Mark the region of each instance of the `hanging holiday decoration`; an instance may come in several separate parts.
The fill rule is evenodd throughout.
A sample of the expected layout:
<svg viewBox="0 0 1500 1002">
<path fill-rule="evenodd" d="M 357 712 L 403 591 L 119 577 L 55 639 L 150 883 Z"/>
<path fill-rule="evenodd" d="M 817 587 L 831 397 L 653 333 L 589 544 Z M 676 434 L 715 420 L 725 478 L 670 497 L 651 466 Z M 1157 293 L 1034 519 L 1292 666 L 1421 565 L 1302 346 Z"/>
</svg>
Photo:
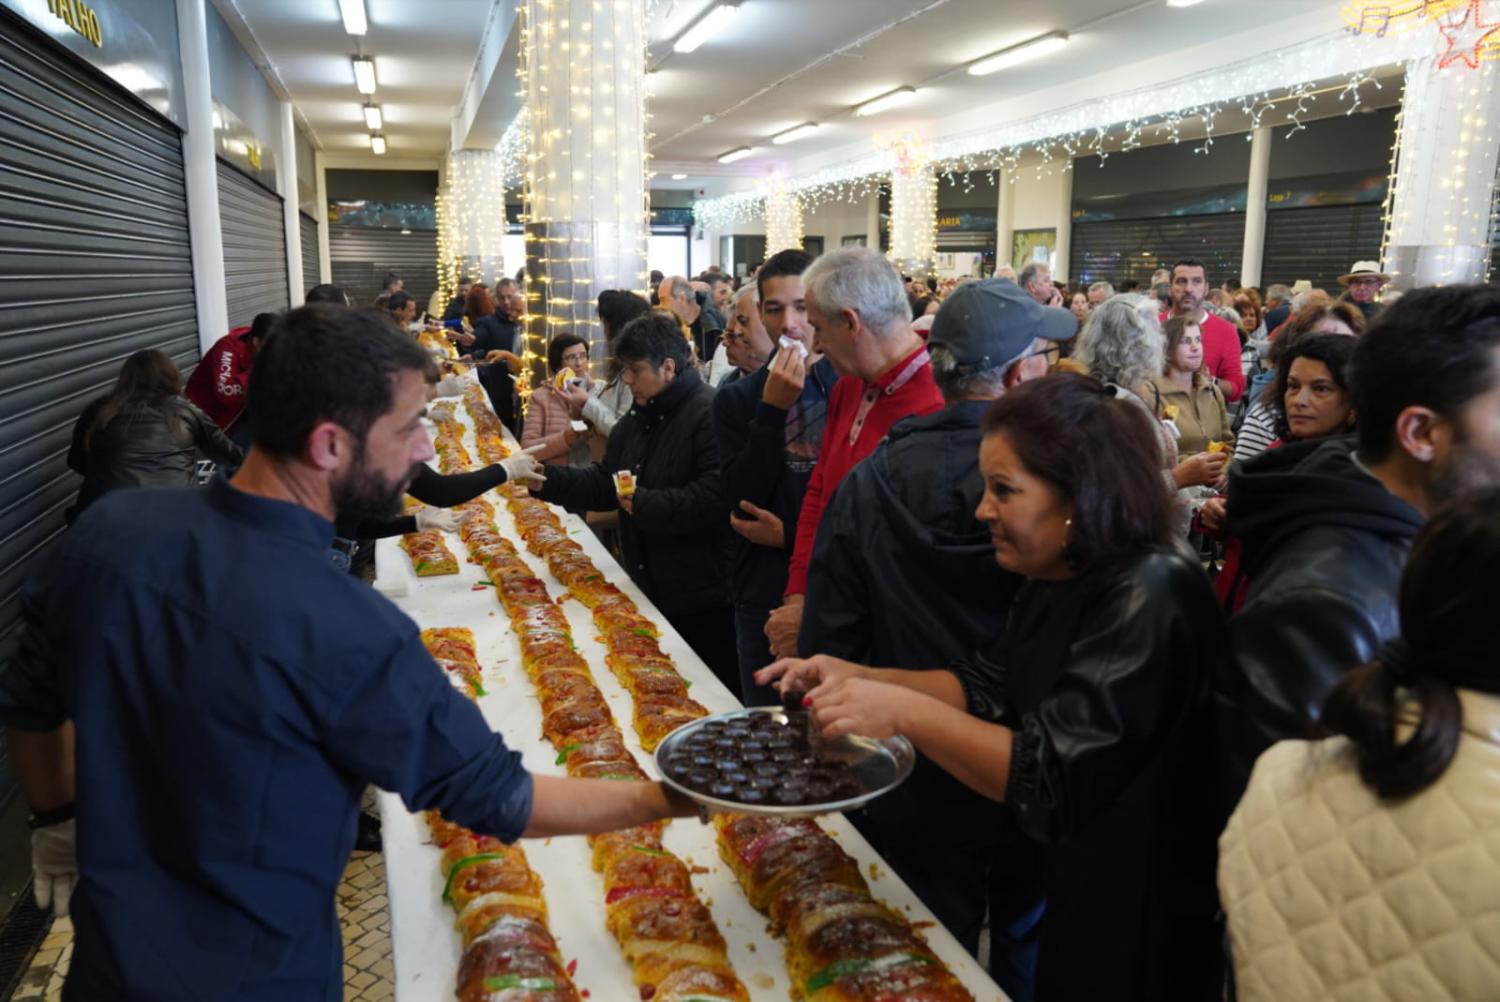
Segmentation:
<svg viewBox="0 0 1500 1002">
<path fill-rule="evenodd" d="M 928 153 L 934 173 L 951 181 L 976 172 L 1001 171 L 1013 178 L 1023 158 L 1037 162 L 1039 174 L 1057 170 L 1051 164 L 1077 156 L 1099 155 L 1101 162 L 1113 151 L 1128 151 L 1152 141 L 1180 142 L 1185 122 L 1201 123 L 1206 136 L 1195 149 L 1208 154 L 1214 143 L 1216 116 L 1230 110 L 1242 117 L 1247 131 L 1278 121 L 1293 135 L 1318 101 L 1334 101 L 1346 115 L 1362 107 L 1365 87 L 1382 88 L 1374 73 L 1378 68 L 1411 60 L 1430 52 L 1431 40 L 1426 32 L 1407 31 L 1376 39 L 1373 34 L 1339 41 L 1321 37 L 1197 75 L 1092 100 L 980 132 L 928 142 Z M 859 202 L 888 182 L 897 160 L 889 149 L 787 180 L 806 211 L 824 202 Z M 720 230 L 761 217 L 765 200 L 763 191 L 746 189 L 694 204 L 697 225 Z M 1328 81 L 1343 83 L 1330 92 Z"/>
<path fill-rule="evenodd" d="M 802 249 L 804 237 L 803 215 L 798 196 L 787 188 L 785 176 L 778 173 L 772 177 L 765 200 L 766 232 L 766 257 L 786 249 Z"/>
<path fill-rule="evenodd" d="M 1343 4 L 1339 15 L 1351 35 L 1371 35 L 1382 39 L 1390 34 L 1432 27 L 1438 18 L 1467 6 L 1470 0 L 1387 0 L 1381 3 L 1374 0 L 1357 0 Z"/>
<path fill-rule="evenodd" d="M 1438 30 L 1446 44 L 1440 56 L 1438 65 L 1441 70 L 1460 63 L 1476 70 L 1482 60 L 1500 59 L 1500 17 L 1487 20 L 1484 0 L 1469 0 L 1468 5 L 1461 11 L 1438 21 Z"/>
<path fill-rule="evenodd" d="M 439 284 L 445 301 L 456 293 L 460 277 L 467 276 L 486 282 L 492 287 L 506 272 L 501 248 L 506 225 L 504 176 L 500 156 L 492 150 L 456 150 L 449 154 L 445 168 L 443 185 L 436 199 L 438 232 Z"/>
<path fill-rule="evenodd" d="M 924 277 L 932 271 L 935 262 L 937 227 L 937 179 L 929 163 L 925 147 L 917 137 L 905 135 L 895 138 L 877 140 L 877 145 L 887 148 L 896 159 L 891 178 L 890 257 L 903 274 Z"/>
</svg>

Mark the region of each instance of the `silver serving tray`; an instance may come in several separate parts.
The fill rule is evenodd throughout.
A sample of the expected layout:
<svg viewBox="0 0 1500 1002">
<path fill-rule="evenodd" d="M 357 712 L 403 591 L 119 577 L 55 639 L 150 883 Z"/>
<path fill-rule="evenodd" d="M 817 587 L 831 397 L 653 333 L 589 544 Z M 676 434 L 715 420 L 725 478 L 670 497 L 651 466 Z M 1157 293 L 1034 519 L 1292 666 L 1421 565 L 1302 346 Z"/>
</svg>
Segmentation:
<svg viewBox="0 0 1500 1002">
<path fill-rule="evenodd" d="M 681 785 L 665 768 L 664 759 L 710 722 L 742 719 L 753 713 L 766 713 L 779 722 L 786 722 L 789 714 L 780 706 L 742 708 L 701 718 L 675 730 L 660 743 L 655 751 L 657 769 L 666 784 L 708 809 L 726 812 L 784 817 L 805 817 L 845 811 L 860 807 L 897 787 L 912 773 L 916 753 L 909 740 L 901 736 L 879 740 L 851 735 L 832 738 L 814 738 L 818 751 L 851 764 L 863 790 L 858 796 L 835 801 L 789 805 L 748 804 L 713 797 Z"/>
</svg>

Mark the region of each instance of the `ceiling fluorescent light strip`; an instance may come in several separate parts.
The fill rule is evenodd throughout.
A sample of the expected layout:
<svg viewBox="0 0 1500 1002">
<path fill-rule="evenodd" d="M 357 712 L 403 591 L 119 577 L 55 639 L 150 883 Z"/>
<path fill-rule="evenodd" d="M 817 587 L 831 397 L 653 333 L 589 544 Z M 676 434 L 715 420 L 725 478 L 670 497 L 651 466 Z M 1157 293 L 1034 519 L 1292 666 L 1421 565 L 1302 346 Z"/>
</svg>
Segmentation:
<svg viewBox="0 0 1500 1002">
<path fill-rule="evenodd" d="M 386 138 L 382 135 L 370 135 L 370 144 L 372 152 L 378 156 L 384 156 L 387 150 Z"/>
<path fill-rule="evenodd" d="M 1173 8 L 1183 8 L 1193 6 L 1203 1 L 1201 0 L 1166 0 L 1166 6 Z"/>
<path fill-rule="evenodd" d="M 368 30 L 368 23 L 364 0 L 339 0 L 339 7 L 345 29 L 348 34 L 354 36 L 364 36 Z"/>
<path fill-rule="evenodd" d="M 785 131 L 772 137 L 772 143 L 776 145 L 785 145 L 813 135 L 819 128 L 819 124 L 808 122 Z"/>
<path fill-rule="evenodd" d="M 372 103 L 368 103 L 363 106 L 364 117 L 368 129 L 372 132 L 379 132 L 383 126 L 383 115 L 381 107 L 377 104 Z"/>
<path fill-rule="evenodd" d="M 738 11 L 740 3 L 736 2 L 719 2 L 709 8 L 677 38 L 673 45 L 674 52 L 681 54 L 691 53 L 726 25 Z"/>
<path fill-rule="evenodd" d="M 915 88 L 909 86 L 900 88 L 878 97 L 856 107 L 855 114 L 861 117 L 868 117 L 913 100 L 917 92 Z"/>
<path fill-rule="evenodd" d="M 719 163 L 724 164 L 731 164 L 752 155 L 753 151 L 751 147 L 746 146 L 732 150 L 721 155 L 717 158 Z"/>
<path fill-rule="evenodd" d="M 1066 32 L 1056 31 L 1016 45 L 974 62 L 968 66 L 968 74 L 976 76 L 986 75 L 1036 59 L 1065 47 L 1071 38 Z"/>
<path fill-rule="evenodd" d="M 370 57 L 352 57 L 352 63 L 356 84 L 360 93 L 368 95 L 374 93 L 376 89 L 376 78 L 374 60 Z"/>
</svg>

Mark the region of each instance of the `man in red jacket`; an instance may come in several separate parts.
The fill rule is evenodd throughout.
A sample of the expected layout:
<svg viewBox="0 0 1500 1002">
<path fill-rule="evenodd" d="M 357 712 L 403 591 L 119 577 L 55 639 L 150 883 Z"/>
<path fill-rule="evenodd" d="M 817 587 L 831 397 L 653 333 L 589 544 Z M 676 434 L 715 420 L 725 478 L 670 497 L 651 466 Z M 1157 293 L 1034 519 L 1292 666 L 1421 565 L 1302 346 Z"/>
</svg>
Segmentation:
<svg viewBox="0 0 1500 1002">
<path fill-rule="evenodd" d="M 803 601 L 812 553 L 825 506 L 844 477 L 858 463 L 870 455 L 898 419 L 932 413 L 945 406 L 922 338 L 912 330 L 909 306 L 899 272 L 882 253 L 868 248 L 846 248 L 821 256 L 803 275 L 808 320 L 814 331 L 814 352 L 826 356 L 840 376 L 831 393 L 817 462 L 800 509 L 784 604 L 772 613 L 765 630 L 776 657 L 797 656 Z"/>
<path fill-rule="evenodd" d="M 264 313 L 256 316 L 251 326 L 235 328 L 219 340 L 203 355 L 186 384 L 184 395 L 210 417 L 224 433 L 243 447 L 248 446 L 250 437 L 247 423 L 241 419 L 246 412 L 248 389 L 254 358 L 276 318 L 274 314 Z"/>
<path fill-rule="evenodd" d="M 1203 334 L 1204 367 L 1215 379 L 1226 400 L 1231 403 L 1238 401 L 1245 389 L 1246 380 L 1241 359 L 1241 341 L 1233 326 L 1223 319 L 1207 312 L 1203 305 L 1208 292 L 1205 265 L 1196 259 L 1183 259 L 1174 264 L 1171 274 L 1172 310 L 1160 318 L 1164 324 L 1169 316 L 1182 316 L 1197 324 Z"/>
</svg>

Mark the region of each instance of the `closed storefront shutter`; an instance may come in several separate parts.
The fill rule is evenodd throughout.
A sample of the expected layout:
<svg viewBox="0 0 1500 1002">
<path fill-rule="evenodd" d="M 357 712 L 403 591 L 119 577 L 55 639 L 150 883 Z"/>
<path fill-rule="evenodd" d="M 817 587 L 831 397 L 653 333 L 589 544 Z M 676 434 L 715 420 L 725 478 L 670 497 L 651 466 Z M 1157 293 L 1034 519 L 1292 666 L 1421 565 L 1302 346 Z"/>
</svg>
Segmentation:
<svg viewBox="0 0 1500 1002">
<path fill-rule="evenodd" d="M 1261 286 L 1277 283 L 1290 284 L 1301 279 L 1309 279 L 1314 287 L 1332 291 L 1339 289 L 1337 277 L 1346 273 L 1356 260 L 1379 260 L 1383 234 L 1382 207 L 1378 204 L 1352 204 L 1276 210 L 1268 212 Z"/>
<path fill-rule="evenodd" d="M 1238 213 L 1077 223 L 1073 224 L 1069 274 L 1071 281 L 1084 284 L 1107 280 L 1118 288 L 1125 279 L 1137 279 L 1144 286 L 1157 268 L 1169 268 L 1177 260 L 1188 258 L 1204 261 L 1211 286 L 1239 276 L 1243 254 L 1244 216 Z"/>
<path fill-rule="evenodd" d="M 282 198 L 221 160 L 217 170 L 226 285 L 230 329 L 250 325 L 256 313 L 285 311 L 289 304 L 288 276 Z"/>
<path fill-rule="evenodd" d="M 65 465 L 73 424 L 87 403 L 108 390 L 127 356 L 147 347 L 167 352 L 187 374 L 199 355 L 180 135 L 175 127 L 133 97 L 59 49 L 39 33 L 0 10 L 0 264 L 0 662 L 15 650 L 21 586 L 37 577 L 50 545 L 64 529 L 64 512 L 72 503 L 81 479 Z M 0 807 L 14 796 L 14 782 L 7 765 L 0 762 Z M 24 851 L 12 861 L 25 871 Z"/>
<path fill-rule="evenodd" d="M 332 278 L 358 306 L 371 306 L 379 294 L 385 273 L 394 272 L 403 278 L 405 291 L 415 296 L 419 313 L 427 308 L 429 299 L 437 287 L 437 253 L 436 232 L 417 230 L 405 233 L 399 230 L 373 227 L 330 226 L 329 232 Z"/>
<path fill-rule="evenodd" d="M 304 294 L 320 283 L 319 249 L 316 220 L 304 213 L 298 212 L 299 234 L 302 259 L 302 290 Z"/>
</svg>

